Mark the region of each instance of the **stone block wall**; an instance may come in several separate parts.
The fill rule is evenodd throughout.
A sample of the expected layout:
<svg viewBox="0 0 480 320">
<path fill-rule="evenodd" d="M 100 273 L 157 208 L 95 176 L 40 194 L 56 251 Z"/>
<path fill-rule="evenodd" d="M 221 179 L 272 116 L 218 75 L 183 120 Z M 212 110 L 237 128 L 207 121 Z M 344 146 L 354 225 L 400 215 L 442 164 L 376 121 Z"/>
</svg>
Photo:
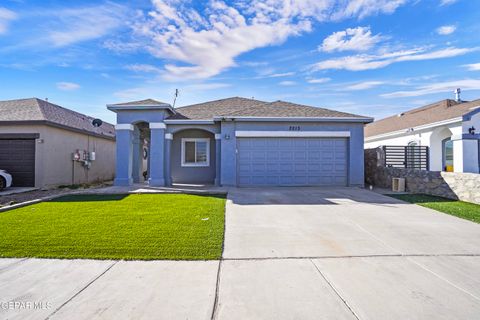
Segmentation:
<svg viewBox="0 0 480 320">
<path fill-rule="evenodd" d="M 391 189 L 392 185 L 392 178 L 396 177 L 401 178 L 405 178 L 407 191 L 413 193 L 417 193 L 433 195 L 453 199 L 476 203 L 480 204 L 480 174 L 470 173 L 458 173 L 420 170 L 416 169 L 393 168 L 384 166 L 383 156 L 383 151 L 380 147 L 375 149 L 365 149 L 365 175 L 366 185 L 372 185 L 378 187 Z"/>
</svg>

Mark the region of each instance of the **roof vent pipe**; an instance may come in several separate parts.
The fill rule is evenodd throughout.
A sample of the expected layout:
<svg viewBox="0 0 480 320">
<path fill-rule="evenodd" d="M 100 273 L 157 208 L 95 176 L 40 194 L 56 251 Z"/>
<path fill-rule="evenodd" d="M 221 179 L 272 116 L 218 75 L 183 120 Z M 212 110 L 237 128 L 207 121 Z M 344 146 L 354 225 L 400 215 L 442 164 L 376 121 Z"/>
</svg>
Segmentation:
<svg viewBox="0 0 480 320">
<path fill-rule="evenodd" d="M 456 88 L 458 89 L 455 89 L 454 94 L 455 92 L 455 101 L 457 102 L 461 102 L 460 93 L 461 93 L 461 89 L 460 88 Z"/>
</svg>

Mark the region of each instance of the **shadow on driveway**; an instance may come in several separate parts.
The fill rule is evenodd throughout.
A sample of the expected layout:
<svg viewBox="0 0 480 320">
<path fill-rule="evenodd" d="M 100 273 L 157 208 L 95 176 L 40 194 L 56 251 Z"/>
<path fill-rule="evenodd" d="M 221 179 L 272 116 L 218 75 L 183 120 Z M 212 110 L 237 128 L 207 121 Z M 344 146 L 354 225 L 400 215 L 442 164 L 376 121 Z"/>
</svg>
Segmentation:
<svg viewBox="0 0 480 320">
<path fill-rule="evenodd" d="M 386 204 L 403 204 L 403 201 L 382 195 L 368 190 L 351 187 L 278 187 L 274 188 L 237 188 L 230 190 L 228 198 L 235 204 L 242 205 L 333 205 L 353 203 Z"/>
</svg>

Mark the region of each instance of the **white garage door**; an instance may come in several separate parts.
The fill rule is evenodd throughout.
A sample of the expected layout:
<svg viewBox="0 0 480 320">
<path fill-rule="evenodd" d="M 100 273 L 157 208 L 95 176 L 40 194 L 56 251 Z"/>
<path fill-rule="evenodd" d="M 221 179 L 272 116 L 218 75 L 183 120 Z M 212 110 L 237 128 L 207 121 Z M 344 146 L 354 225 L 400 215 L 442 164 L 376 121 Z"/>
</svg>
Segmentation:
<svg viewBox="0 0 480 320">
<path fill-rule="evenodd" d="M 325 185 L 340 186 L 347 186 L 348 176 L 347 166 L 348 146 L 348 140 L 344 138 L 256 138 L 237 138 L 237 148 L 238 152 L 237 163 L 237 181 L 240 186 L 321 186 Z"/>
</svg>

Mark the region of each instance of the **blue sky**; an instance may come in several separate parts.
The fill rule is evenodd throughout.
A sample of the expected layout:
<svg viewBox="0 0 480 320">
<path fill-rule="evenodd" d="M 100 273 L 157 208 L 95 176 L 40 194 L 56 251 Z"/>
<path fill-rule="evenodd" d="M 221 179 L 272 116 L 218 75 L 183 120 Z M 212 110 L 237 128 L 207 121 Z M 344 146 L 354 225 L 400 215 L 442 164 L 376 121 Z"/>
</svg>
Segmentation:
<svg viewBox="0 0 480 320">
<path fill-rule="evenodd" d="M 381 118 L 408 109 L 453 96 L 454 87 L 462 88 L 462 98 L 468 100 L 480 98 L 480 0 L 276 0 L 200 1 L 177 0 L 99 1 L 53 1 L 1 0 L 0 7 L 0 100 L 31 97 L 48 98 L 52 102 L 114 123 L 114 114 L 105 109 L 105 104 L 151 98 L 171 103 L 176 87 L 180 90 L 178 106 L 232 96 L 252 97 L 262 100 L 285 100 Z"/>
</svg>

